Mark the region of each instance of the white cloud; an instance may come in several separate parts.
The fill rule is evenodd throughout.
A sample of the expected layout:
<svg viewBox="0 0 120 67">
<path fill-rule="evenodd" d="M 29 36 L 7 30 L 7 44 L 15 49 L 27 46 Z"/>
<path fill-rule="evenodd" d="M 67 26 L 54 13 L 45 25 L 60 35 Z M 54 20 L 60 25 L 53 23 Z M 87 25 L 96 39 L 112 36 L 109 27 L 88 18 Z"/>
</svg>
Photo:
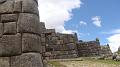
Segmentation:
<svg viewBox="0 0 120 67">
<path fill-rule="evenodd" d="M 120 46 L 120 34 L 115 34 L 113 35 L 108 38 L 107 38 L 109 42 L 110 47 L 112 51 L 112 52 L 116 52 Z"/>
<path fill-rule="evenodd" d="M 115 30 L 104 32 L 100 32 L 103 34 L 120 34 L 120 29 L 113 29 Z"/>
<path fill-rule="evenodd" d="M 101 27 L 101 23 L 100 16 L 96 16 L 92 18 L 93 22 L 93 24 L 97 26 L 97 27 Z"/>
<path fill-rule="evenodd" d="M 80 21 L 80 25 L 87 25 L 87 23 L 83 21 Z"/>
<path fill-rule="evenodd" d="M 51 29 L 51 28 L 55 28 L 57 32 L 68 32 L 68 33 L 72 31 L 73 30 L 66 30 L 64 27 L 65 21 L 67 21 L 71 19 L 72 17 L 72 10 L 76 8 L 80 8 L 81 3 L 82 4 L 80 0 L 37 0 L 39 1 L 39 5 L 40 19 L 41 21 L 45 22 L 46 28 Z"/>
</svg>

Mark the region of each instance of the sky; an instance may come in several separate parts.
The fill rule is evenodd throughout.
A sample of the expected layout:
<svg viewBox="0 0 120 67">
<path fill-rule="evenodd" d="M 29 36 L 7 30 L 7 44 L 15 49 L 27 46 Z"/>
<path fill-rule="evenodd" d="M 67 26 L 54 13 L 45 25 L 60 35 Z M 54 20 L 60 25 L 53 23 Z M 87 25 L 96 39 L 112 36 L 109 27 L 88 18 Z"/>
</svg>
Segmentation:
<svg viewBox="0 0 120 67">
<path fill-rule="evenodd" d="M 87 41 L 95 40 L 95 38 L 99 38 L 100 40 L 101 45 L 104 45 L 109 44 L 112 51 L 113 52 L 117 51 L 117 50 L 120 45 L 120 11 L 119 7 L 120 5 L 120 0 L 38 0 L 39 2 L 39 6 L 40 20 L 41 22 L 45 22 L 46 28 L 51 29 L 51 28 L 55 28 L 57 32 L 65 33 L 70 34 L 74 32 L 76 32 L 78 35 L 78 37 L 80 40 Z"/>
</svg>

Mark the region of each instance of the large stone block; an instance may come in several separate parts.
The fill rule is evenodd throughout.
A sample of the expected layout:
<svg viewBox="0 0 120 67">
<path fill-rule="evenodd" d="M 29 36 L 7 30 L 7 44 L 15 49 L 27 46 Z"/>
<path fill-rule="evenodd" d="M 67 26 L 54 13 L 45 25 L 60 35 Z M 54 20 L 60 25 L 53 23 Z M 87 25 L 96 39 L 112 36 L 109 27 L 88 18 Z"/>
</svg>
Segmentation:
<svg viewBox="0 0 120 67">
<path fill-rule="evenodd" d="M 0 67 L 10 67 L 10 62 L 9 64 L 10 58 L 8 57 L 0 57 Z"/>
<path fill-rule="evenodd" d="M 45 24 L 46 23 L 41 22 L 39 24 L 41 32 L 44 33 L 45 29 L 46 31 Z"/>
<path fill-rule="evenodd" d="M 16 13 L 18 13 L 22 12 L 22 1 L 20 0 L 15 0 L 14 5 L 14 9 L 12 10 Z"/>
<path fill-rule="evenodd" d="M 46 51 L 46 47 L 44 46 L 42 46 L 42 53 L 45 53 Z"/>
<path fill-rule="evenodd" d="M 9 0 L 1 4 L 0 5 L 0 14 L 3 13 L 12 13 L 13 11 L 13 7 L 14 1 L 10 0 Z"/>
<path fill-rule="evenodd" d="M 46 42 L 46 38 L 45 37 L 41 37 L 41 42 L 44 43 Z"/>
<path fill-rule="evenodd" d="M 17 56 L 11 57 L 11 67 L 43 67 L 42 57 L 41 54 L 37 53 L 27 53 L 23 54 L 21 56 Z"/>
<path fill-rule="evenodd" d="M 0 37 L 2 37 L 3 31 L 3 25 L 4 24 L 0 23 Z"/>
<path fill-rule="evenodd" d="M 22 12 L 25 13 L 33 13 L 39 15 L 39 12 L 37 7 L 38 7 L 37 3 L 33 0 L 23 0 L 22 5 Z"/>
<path fill-rule="evenodd" d="M 18 23 L 18 32 L 23 33 L 24 32 L 31 33 L 35 33 L 40 34 L 39 20 L 39 17 L 37 15 L 25 13 L 21 13 L 19 16 Z"/>
<path fill-rule="evenodd" d="M 17 35 L 3 35 L 1 39 L 0 37 L 0 56 L 10 56 L 17 55 L 21 54 L 21 35 L 19 34 L 15 34 Z"/>
<path fill-rule="evenodd" d="M 1 16 L 1 21 L 4 22 L 13 22 L 17 21 L 18 16 L 16 15 L 18 14 L 4 14 L 2 15 Z"/>
<path fill-rule="evenodd" d="M 67 48 L 68 50 L 72 50 L 76 48 L 76 45 L 73 43 L 69 43 L 68 45 L 67 43 Z"/>
<path fill-rule="evenodd" d="M 16 34 L 17 33 L 17 29 L 16 22 L 10 22 L 8 23 L 4 23 L 4 34 Z"/>
<path fill-rule="evenodd" d="M 42 48 L 41 43 L 40 36 L 33 34 L 24 33 L 22 37 L 22 51 L 25 52 L 42 52 Z"/>
</svg>

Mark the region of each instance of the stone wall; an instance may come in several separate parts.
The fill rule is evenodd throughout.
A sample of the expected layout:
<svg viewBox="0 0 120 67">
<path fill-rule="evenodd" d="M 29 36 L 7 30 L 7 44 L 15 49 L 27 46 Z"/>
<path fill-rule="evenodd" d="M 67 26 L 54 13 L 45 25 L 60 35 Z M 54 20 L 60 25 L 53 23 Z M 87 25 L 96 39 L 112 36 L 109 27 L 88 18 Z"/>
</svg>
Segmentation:
<svg viewBox="0 0 120 67">
<path fill-rule="evenodd" d="M 78 54 L 80 57 L 83 56 L 85 57 L 90 56 L 99 56 L 100 55 L 100 51 L 101 47 L 99 42 L 93 41 L 90 41 L 86 42 L 78 42 L 77 45 Z"/>
<path fill-rule="evenodd" d="M 54 29 L 48 29 L 43 33 L 45 33 L 46 41 L 46 50 L 45 57 L 49 58 L 53 59 L 51 58 L 57 59 L 59 59 L 62 58 L 60 59 L 65 58 L 72 58 L 77 57 L 76 44 L 76 38 L 74 34 L 66 34 L 56 33 Z"/>
<path fill-rule="evenodd" d="M 39 15 L 38 8 L 38 4 L 37 0 L 0 0 L 0 67 L 43 67 L 43 60 L 42 55 L 43 51 L 42 51 L 41 34 L 42 30 L 41 24 L 43 24 L 39 22 Z"/>
<path fill-rule="evenodd" d="M 103 55 L 106 56 L 112 56 L 112 52 L 109 45 L 107 44 L 108 45 L 102 45 L 101 47 L 101 51 L 100 53 L 103 57 Z"/>
</svg>

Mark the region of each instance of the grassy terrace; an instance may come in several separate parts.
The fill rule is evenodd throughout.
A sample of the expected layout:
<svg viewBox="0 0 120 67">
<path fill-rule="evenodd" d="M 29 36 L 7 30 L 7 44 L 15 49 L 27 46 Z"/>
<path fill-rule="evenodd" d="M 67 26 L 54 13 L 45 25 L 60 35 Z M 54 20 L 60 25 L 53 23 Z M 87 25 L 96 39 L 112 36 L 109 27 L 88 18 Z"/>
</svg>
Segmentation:
<svg viewBox="0 0 120 67">
<path fill-rule="evenodd" d="M 88 58 L 82 57 L 84 58 L 70 59 L 65 60 L 67 59 L 63 60 L 51 60 L 50 59 L 49 64 L 54 65 L 51 67 L 120 67 L 120 61 L 116 61 L 108 59 L 109 60 L 101 60 L 90 58 L 86 57 Z M 81 61 L 81 59 L 82 59 L 82 60 Z"/>
</svg>

